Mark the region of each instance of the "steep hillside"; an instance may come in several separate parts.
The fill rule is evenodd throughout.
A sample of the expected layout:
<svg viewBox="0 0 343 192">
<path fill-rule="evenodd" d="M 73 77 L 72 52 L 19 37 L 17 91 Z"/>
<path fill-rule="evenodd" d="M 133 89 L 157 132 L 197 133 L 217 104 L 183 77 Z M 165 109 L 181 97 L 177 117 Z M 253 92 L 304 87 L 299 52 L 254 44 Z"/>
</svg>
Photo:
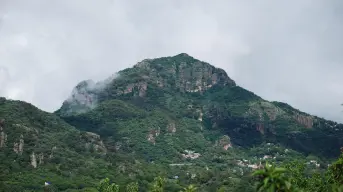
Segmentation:
<svg viewBox="0 0 343 192">
<path fill-rule="evenodd" d="M 104 145 L 99 135 L 88 132 L 81 132 L 68 124 L 56 115 L 44 112 L 25 102 L 8 100 L 4 98 L 0 98 L 0 191 L 4 191 L 8 192 L 13 191 L 39 191 L 43 190 L 44 182 L 50 182 L 60 187 L 58 189 L 78 188 L 81 186 L 94 186 L 97 181 L 93 178 L 102 178 L 108 171 L 112 167 L 104 160 L 107 155 L 107 149 Z"/>
</svg>

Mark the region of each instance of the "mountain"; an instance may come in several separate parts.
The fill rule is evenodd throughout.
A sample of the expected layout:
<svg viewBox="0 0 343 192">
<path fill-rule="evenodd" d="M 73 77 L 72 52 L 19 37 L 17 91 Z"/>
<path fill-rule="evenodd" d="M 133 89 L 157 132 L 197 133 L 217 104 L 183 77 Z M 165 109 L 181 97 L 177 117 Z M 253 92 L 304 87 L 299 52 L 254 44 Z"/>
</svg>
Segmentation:
<svg viewBox="0 0 343 192">
<path fill-rule="evenodd" d="M 342 144 L 342 125 L 299 111 L 284 103 L 267 101 L 237 85 L 233 80 L 229 78 L 225 71 L 217 68 L 183 53 L 172 57 L 166 57 L 155 59 L 147 59 L 140 62 L 133 67 L 119 72 L 116 78 L 95 84 L 91 81 L 83 81 L 76 87 L 70 100 L 66 101 L 56 113 L 75 126 L 80 129 L 94 131 L 100 133 L 105 130 L 104 135 L 112 134 L 121 137 L 119 133 L 113 133 L 119 129 L 103 125 L 100 121 L 107 123 L 118 118 L 125 120 L 126 116 L 116 117 L 117 112 L 122 115 L 121 111 L 131 110 L 135 112 L 127 114 L 127 119 L 147 116 L 148 121 L 153 118 L 155 112 L 165 120 L 163 129 L 170 124 L 177 124 L 187 120 L 192 126 L 196 125 L 204 130 L 221 135 L 229 135 L 234 146 L 251 147 L 265 142 L 278 143 L 304 153 L 325 157 L 336 157 L 339 153 L 339 148 Z M 85 123 L 88 125 L 78 125 L 77 121 L 85 122 L 84 119 L 93 119 L 89 116 L 98 117 L 99 122 Z M 148 131 L 157 131 L 156 126 L 151 126 L 144 131 L 141 127 L 142 134 L 149 135 Z M 106 112 L 108 116 L 100 116 L 100 111 Z M 97 125 L 90 126 L 93 123 Z"/>
<path fill-rule="evenodd" d="M 179 191 L 184 186 L 190 183 L 196 183 L 201 186 L 201 191 L 215 191 L 220 188 L 226 191 L 253 191 L 253 180 L 248 176 L 251 170 L 261 167 L 261 163 L 268 160 L 280 163 L 298 159 L 304 160 L 310 164 L 311 168 L 322 169 L 339 155 L 343 140 L 343 125 L 302 112 L 284 103 L 270 102 L 239 86 L 222 70 L 183 53 L 175 56 L 143 60 L 132 67 L 118 72 L 104 81 L 98 82 L 87 80 L 79 83 L 68 98 L 54 114 L 44 112 L 27 103 L 2 99 L 0 103 L 0 116 L 1 124 L 0 135 L 1 181 L 0 189 L 29 189 L 36 190 L 41 189 L 46 179 L 60 190 L 72 190 L 81 191 L 86 187 L 93 187 L 101 178 L 108 177 L 119 184 L 124 185 L 132 181 L 138 181 L 142 191 L 146 191 L 155 176 L 160 175 L 168 178 L 167 191 Z"/>
</svg>

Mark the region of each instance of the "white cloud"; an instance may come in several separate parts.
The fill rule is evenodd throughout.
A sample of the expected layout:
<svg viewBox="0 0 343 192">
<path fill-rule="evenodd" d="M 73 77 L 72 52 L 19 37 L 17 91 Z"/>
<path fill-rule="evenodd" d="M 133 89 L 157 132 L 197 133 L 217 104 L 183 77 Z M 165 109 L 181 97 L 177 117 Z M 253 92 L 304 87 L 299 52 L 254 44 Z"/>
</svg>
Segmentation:
<svg viewBox="0 0 343 192">
<path fill-rule="evenodd" d="M 71 92 L 74 85 L 85 79 L 101 80 L 107 77 L 119 70 L 133 65 L 142 59 L 173 55 L 184 52 L 219 67 L 224 68 L 237 83 L 267 99 L 284 101 L 302 110 L 339 121 L 343 121 L 343 115 L 339 104 L 343 102 L 343 77 L 343 54 L 343 40 L 340 36 L 343 32 L 343 2 L 338 0 L 322 1 L 318 0 L 286 1 L 264 0 L 259 1 L 245 0 L 240 1 L 222 0 L 207 1 L 201 0 L 167 0 L 163 1 L 151 0 L 142 1 L 136 0 L 29 0 L 1 0 L 0 5 L 0 66 L 8 72 L 0 72 L 0 95 L 28 101 L 47 111 L 52 111 L 58 108 Z"/>
</svg>

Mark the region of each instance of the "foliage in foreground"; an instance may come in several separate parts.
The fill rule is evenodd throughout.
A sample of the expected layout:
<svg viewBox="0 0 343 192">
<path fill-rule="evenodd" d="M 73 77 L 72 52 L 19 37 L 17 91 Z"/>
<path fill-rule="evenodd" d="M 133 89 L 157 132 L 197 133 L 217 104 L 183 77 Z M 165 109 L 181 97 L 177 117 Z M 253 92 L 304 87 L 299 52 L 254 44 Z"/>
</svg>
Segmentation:
<svg viewBox="0 0 343 192">
<path fill-rule="evenodd" d="M 282 192 L 289 192 L 293 191 L 300 192 L 305 192 L 309 191 L 314 192 L 343 192 L 343 155 L 342 153 L 338 160 L 333 163 L 325 172 L 315 172 L 309 175 L 305 173 L 304 168 L 305 165 L 298 162 L 287 163 L 284 167 L 279 167 L 266 163 L 263 169 L 257 170 L 253 174 L 257 179 L 257 190 L 260 191 L 275 192 L 273 191 Z"/>
</svg>

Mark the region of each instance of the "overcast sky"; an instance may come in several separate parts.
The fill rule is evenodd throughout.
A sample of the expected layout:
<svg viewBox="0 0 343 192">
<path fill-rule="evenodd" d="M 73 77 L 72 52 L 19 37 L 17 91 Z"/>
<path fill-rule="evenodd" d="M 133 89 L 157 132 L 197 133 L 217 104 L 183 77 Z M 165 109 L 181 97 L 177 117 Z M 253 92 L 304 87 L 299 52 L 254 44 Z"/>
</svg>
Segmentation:
<svg viewBox="0 0 343 192">
<path fill-rule="evenodd" d="M 214 0 L 210 1 L 198 0 L 0 0 L 0 96 L 28 101 L 46 111 L 55 111 L 69 95 L 72 89 L 79 81 L 87 79 L 101 80 L 122 69 L 130 67 L 142 59 L 176 55 L 182 51 L 223 69 L 241 86 L 252 91 L 266 99 L 286 102 L 306 112 L 338 121 L 343 122 L 343 109 L 340 105 L 343 101 L 343 0 Z"/>
</svg>

